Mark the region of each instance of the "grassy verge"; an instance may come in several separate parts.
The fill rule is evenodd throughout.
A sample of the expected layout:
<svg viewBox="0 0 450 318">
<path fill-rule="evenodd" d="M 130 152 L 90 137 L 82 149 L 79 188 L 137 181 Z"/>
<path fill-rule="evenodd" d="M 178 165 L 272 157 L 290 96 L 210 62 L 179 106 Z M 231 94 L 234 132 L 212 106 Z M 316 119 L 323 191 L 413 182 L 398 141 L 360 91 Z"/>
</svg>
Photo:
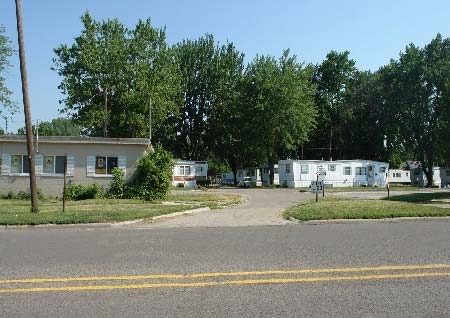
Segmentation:
<svg viewBox="0 0 450 318">
<path fill-rule="evenodd" d="M 240 196 L 215 194 L 202 195 L 183 194 L 169 197 L 168 201 L 177 201 L 175 202 L 145 202 L 138 200 L 117 200 L 101 199 L 77 201 L 72 201 L 67 203 L 66 211 L 62 213 L 62 203 L 58 200 L 46 200 L 40 201 L 40 212 L 35 214 L 30 212 L 30 205 L 28 201 L 20 200 L 0 200 L 0 225 L 27 225 L 50 224 L 67 224 L 119 222 L 145 218 L 150 218 L 161 215 L 189 210 L 201 207 L 208 207 L 212 208 L 239 203 Z M 177 200 L 173 200 L 175 196 Z"/>
<path fill-rule="evenodd" d="M 393 201 L 405 202 L 414 203 L 430 203 L 433 201 L 449 200 L 450 198 L 450 192 L 446 191 L 447 192 L 442 192 L 420 193 L 407 194 L 392 196 L 390 200 Z"/>
<path fill-rule="evenodd" d="M 319 200 L 317 204 L 314 199 L 307 201 L 286 210 L 283 215 L 286 218 L 294 218 L 301 221 L 335 219 L 374 219 L 400 217 L 427 217 L 450 216 L 450 209 L 406 202 L 381 200 L 356 200 L 331 197 Z"/>
</svg>

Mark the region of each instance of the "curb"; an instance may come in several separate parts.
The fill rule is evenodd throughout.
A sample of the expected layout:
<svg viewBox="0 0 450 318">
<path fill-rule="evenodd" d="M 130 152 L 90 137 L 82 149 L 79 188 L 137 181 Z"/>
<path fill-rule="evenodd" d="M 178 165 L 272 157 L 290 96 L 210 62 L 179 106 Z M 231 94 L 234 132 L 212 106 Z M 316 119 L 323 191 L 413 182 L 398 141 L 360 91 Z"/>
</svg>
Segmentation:
<svg viewBox="0 0 450 318">
<path fill-rule="evenodd" d="M 434 221 L 441 221 L 450 222 L 450 217 L 400 217 L 392 218 L 370 219 L 339 219 L 317 220 L 302 221 L 289 216 L 289 221 L 299 224 L 310 225 L 335 224 L 345 224 L 370 222 L 387 223 L 415 222 L 423 221 L 427 222 Z"/>
</svg>

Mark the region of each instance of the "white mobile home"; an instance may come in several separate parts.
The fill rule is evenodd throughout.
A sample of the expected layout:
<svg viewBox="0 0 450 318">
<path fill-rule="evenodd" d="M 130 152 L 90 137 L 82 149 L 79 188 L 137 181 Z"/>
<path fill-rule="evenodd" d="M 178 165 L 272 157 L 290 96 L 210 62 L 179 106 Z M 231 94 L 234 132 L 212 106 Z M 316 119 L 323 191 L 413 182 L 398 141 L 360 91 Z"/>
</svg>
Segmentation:
<svg viewBox="0 0 450 318">
<path fill-rule="evenodd" d="M 197 180 L 207 180 L 207 175 L 208 165 L 206 161 L 177 160 L 174 166 L 173 170 L 172 185 L 177 186 L 189 188 L 193 188 L 197 187 Z"/>
<path fill-rule="evenodd" d="M 316 180 L 318 171 L 322 171 L 325 175 L 323 179 L 326 186 L 335 187 L 373 186 L 385 186 L 387 181 L 387 175 L 389 164 L 382 162 L 366 160 L 343 160 L 333 161 L 311 160 L 280 160 L 278 164 L 279 170 L 279 179 L 280 185 L 293 188 L 302 187 L 309 187 L 312 181 Z"/>
<path fill-rule="evenodd" d="M 433 167 L 433 186 L 438 187 L 448 187 L 450 184 L 450 168 L 446 167 Z M 419 181 L 421 186 L 427 186 L 427 181 L 426 176 L 422 169 L 415 169 L 411 171 L 410 177 L 411 177 L 410 181 L 412 185 L 417 185 Z"/>
<path fill-rule="evenodd" d="M 261 169 L 256 167 L 249 167 L 251 168 L 238 169 L 237 174 L 237 180 L 238 184 L 246 177 L 251 177 L 251 183 L 255 186 L 261 186 L 262 184 L 261 173 Z"/>
<path fill-rule="evenodd" d="M 388 173 L 388 179 L 390 184 L 411 184 L 411 171 L 409 170 L 395 169 L 390 169 Z"/>
<path fill-rule="evenodd" d="M 269 185 L 270 181 L 270 170 L 268 165 L 263 165 L 261 168 L 261 178 L 262 184 L 267 185 Z M 279 185 L 279 177 L 278 164 L 275 164 L 274 167 L 274 185 Z"/>
</svg>

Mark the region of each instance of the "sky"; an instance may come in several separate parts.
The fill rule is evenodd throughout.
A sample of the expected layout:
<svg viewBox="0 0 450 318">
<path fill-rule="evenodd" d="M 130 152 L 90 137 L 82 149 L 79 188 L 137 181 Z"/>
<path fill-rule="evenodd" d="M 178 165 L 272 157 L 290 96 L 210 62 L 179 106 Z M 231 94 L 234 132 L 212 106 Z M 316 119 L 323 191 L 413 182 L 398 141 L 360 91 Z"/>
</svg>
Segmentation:
<svg viewBox="0 0 450 318">
<path fill-rule="evenodd" d="M 320 63 L 331 50 L 343 51 L 347 49 L 359 69 L 374 71 L 394 58 L 410 43 L 422 46 L 428 43 L 439 33 L 450 38 L 450 1 L 396 0 L 375 0 L 371 1 L 351 0 L 280 0 L 276 1 L 262 0 L 229 0 L 225 1 L 201 0 L 124 0 L 22 0 L 24 30 L 32 120 L 46 121 L 59 116 L 61 94 L 58 88 L 61 78 L 51 68 L 54 55 L 53 50 L 61 44 L 72 44 L 74 38 L 80 34 L 81 28 L 80 16 L 87 10 L 97 20 L 116 18 L 132 29 L 138 20 L 150 18 L 154 27 L 165 27 L 169 44 L 174 44 L 185 39 L 195 39 L 207 33 L 213 34 L 216 40 L 222 43 L 230 40 L 246 57 L 246 62 L 251 61 L 257 54 L 279 56 L 286 47 L 302 61 L 309 63 Z M 9 119 L 8 132 L 13 132 L 24 125 L 19 63 L 17 54 L 10 60 L 13 65 L 6 75 L 6 86 L 13 91 L 13 98 L 22 110 Z M 0 25 L 4 26 L 13 46 L 17 49 L 17 37 L 14 0 L 0 0 Z M 5 120 L 0 118 L 0 127 L 5 129 Z"/>
</svg>

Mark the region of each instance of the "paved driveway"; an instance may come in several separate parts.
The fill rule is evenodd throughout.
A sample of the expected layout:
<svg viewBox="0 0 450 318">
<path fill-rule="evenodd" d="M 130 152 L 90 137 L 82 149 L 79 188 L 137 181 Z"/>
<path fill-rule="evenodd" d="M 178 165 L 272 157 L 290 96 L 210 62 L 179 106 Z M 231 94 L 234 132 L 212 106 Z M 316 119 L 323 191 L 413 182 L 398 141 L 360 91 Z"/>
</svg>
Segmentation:
<svg viewBox="0 0 450 318">
<path fill-rule="evenodd" d="M 145 222 L 131 225 L 134 227 L 143 228 L 153 227 L 156 228 L 192 227 L 252 226 L 261 225 L 282 225 L 290 222 L 281 217 L 281 212 L 296 203 L 312 197 L 310 193 L 299 192 L 298 190 L 290 189 L 221 189 L 216 191 L 223 193 L 227 193 L 243 195 L 248 199 L 245 203 L 235 206 L 227 208 L 198 213 L 190 215 L 184 215 L 168 219 L 159 220 L 152 223 Z"/>
</svg>

